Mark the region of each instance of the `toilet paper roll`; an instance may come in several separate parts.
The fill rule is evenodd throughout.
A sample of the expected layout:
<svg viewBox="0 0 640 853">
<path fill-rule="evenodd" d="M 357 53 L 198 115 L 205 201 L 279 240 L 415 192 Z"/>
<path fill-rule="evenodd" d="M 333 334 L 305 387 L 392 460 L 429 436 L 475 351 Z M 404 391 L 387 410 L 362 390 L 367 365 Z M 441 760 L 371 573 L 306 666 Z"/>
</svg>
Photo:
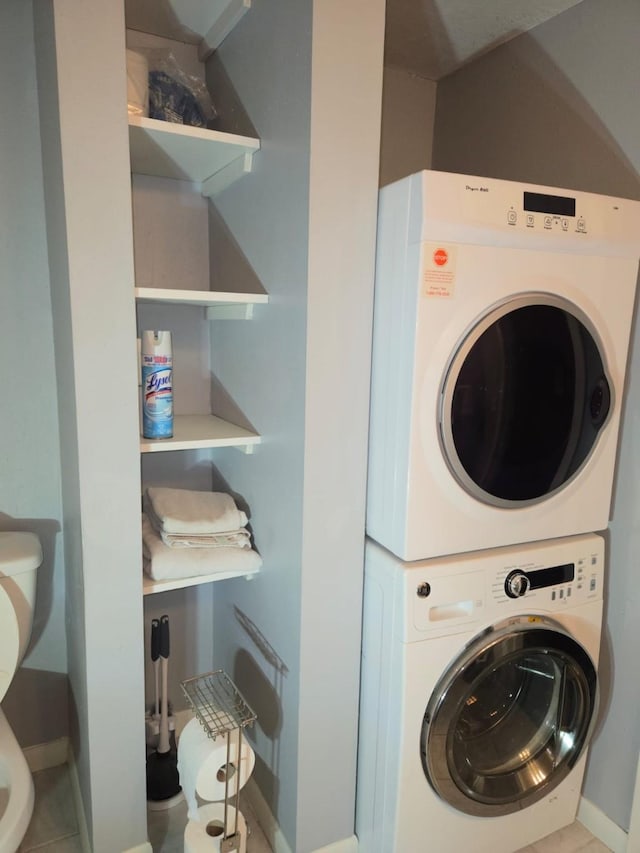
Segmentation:
<svg viewBox="0 0 640 853">
<path fill-rule="evenodd" d="M 134 50 L 126 49 L 127 83 L 128 113 L 136 115 L 148 116 L 148 61 L 145 55 Z"/>
<path fill-rule="evenodd" d="M 224 800 L 225 794 L 225 779 L 228 779 L 227 796 L 234 796 L 246 783 L 250 777 L 255 765 L 255 753 L 243 736 L 238 756 L 238 730 L 234 730 L 228 735 L 220 734 L 215 739 L 209 738 L 197 718 L 193 718 L 183 729 L 178 745 L 178 769 L 180 776 L 180 782 L 189 806 L 189 817 L 192 817 L 196 803 L 196 795 L 207 802 Z M 227 763 L 227 738 L 229 738 L 229 763 Z"/>
<path fill-rule="evenodd" d="M 221 844 L 223 839 L 224 817 L 224 803 L 210 803 L 199 808 L 194 819 L 188 821 L 184 835 L 184 853 L 214 853 L 221 850 Z M 231 806 L 227 806 L 227 837 L 237 832 L 240 837 L 240 844 L 235 848 L 241 853 L 246 853 L 247 835 L 247 827 L 242 812 L 238 811 L 237 829 L 235 822 L 236 810 Z"/>
</svg>

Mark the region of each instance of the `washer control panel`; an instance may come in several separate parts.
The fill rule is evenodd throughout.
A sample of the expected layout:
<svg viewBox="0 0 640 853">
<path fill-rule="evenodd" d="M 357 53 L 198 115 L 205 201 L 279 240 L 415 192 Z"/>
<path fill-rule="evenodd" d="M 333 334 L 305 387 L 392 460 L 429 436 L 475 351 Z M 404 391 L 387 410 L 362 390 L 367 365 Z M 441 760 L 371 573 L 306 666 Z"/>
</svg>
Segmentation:
<svg viewBox="0 0 640 853">
<path fill-rule="evenodd" d="M 516 598 L 521 597 L 529 591 L 531 583 L 526 573 L 516 569 L 509 574 L 505 581 L 505 593 L 511 598 Z"/>
<path fill-rule="evenodd" d="M 575 536 L 404 563 L 372 540 L 367 541 L 366 573 L 372 602 L 386 590 L 394 602 L 394 630 L 403 642 L 411 642 L 431 636 L 444 636 L 466 630 L 475 632 L 502 619 L 525 614 L 557 614 L 585 606 L 592 615 L 601 604 L 604 584 L 605 554 L 604 540 L 599 534 L 579 534 Z"/>
<path fill-rule="evenodd" d="M 495 602 L 506 602 L 535 596 L 538 602 L 544 602 L 552 607 L 561 607 L 579 600 L 601 595 L 602 557 L 598 552 L 582 554 L 570 562 L 551 564 L 530 562 L 504 566 L 494 576 L 492 587 L 492 596 Z"/>
</svg>

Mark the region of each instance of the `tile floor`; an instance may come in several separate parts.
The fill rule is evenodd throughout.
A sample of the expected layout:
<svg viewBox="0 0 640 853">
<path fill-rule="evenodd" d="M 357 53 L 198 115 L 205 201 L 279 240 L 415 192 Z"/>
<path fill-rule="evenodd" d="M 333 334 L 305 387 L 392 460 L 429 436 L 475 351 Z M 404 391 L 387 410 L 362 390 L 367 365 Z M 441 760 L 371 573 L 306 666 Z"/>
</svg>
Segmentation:
<svg viewBox="0 0 640 853">
<path fill-rule="evenodd" d="M 34 851 L 38 853 L 82 853 L 78 824 L 74 808 L 71 784 L 67 766 L 63 765 L 34 773 L 35 799 L 34 814 L 22 844 L 19 849 L 19 853 Z M 149 839 L 155 853 L 183 853 L 183 837 L 186 820 L 186 805 L 183 801 L 169 810 L 148 813 Z M 272 853 L 271 848 L 260 827 L 248 802 L 244 801 L 240 794 L 240 809 L 245 818 L 248 828 L 247 853 Z"/>
<path fill-rule="evenodd" d="M 529 846 L 523 848 L 516 853 L 607 853 L 610 849 L 588 832 L 583 825 L 576 821 L 571 825 L 552 834 Z"/>
<path fill-rule="evenodd" d="M 74 810 L 72 792 L 67 766 L 63 765 L 34 773 L 36 797 L 33 818 L 19 852 L 36 851 L 40 853 L 82 853 L 76 815 Z M 154 853 L 183 853 L 183 835 L 186 817 L 186 805 L 181 803 L 166 811 L 149 813 L 149 833 Z M 606 853 L 609 849 L 596 839 L 579 823 L 575 823 L 523 849 L 517 853 Z M 257 822 L 248 802 L 241 802 L 241 809 L 249 828 L 247 853 L 271 853 L 271 848 Z"/>
<path fill-rule="evenodd" d="M 35 792 L 35 803 L 33 816 L 22 844 L 19 849 L 20 853 L 27 851 L 36 850 L 40 853 L 82 853 L 71 784 L 67 764 L 54 767 L 33 773 Z"/>
</svg>

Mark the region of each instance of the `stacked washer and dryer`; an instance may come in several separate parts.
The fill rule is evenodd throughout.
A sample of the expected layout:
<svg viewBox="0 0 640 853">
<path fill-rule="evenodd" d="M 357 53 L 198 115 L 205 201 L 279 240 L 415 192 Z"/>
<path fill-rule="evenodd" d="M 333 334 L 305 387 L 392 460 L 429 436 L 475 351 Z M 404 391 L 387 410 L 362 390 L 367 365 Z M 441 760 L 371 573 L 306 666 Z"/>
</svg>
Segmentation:
<svg viewBox="0 0 640 853">
<path fill-rule="evenodd" d="M 605 547 L 602 535 L 609 518 L 640 247 L 640 204 L 633 201 L 447 173 L 422 172 L 384 188 L 380 194 L 375 301 L 356 829 L 361 853 L 510 853 L 572 822 L 576 816 L 589 741 L 598 710 L 598 661 L 602 623 Z"/>
</svg>

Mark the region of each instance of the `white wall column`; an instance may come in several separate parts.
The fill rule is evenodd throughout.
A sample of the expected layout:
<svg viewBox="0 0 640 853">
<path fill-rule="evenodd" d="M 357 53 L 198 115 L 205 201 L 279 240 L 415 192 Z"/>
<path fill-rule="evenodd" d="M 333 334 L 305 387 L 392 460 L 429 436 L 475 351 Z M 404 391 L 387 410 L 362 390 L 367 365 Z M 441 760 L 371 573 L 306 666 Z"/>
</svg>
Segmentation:
<svg viewBox="0 0 640 853">
<path fill-rule="evenodd" d="M 142 592 L 134 284 L 126 96 L 123 4 L 89 0 L 38 0 L 34 7 L 46 212 L 60 421 L 67 602 L 67 633 L 71 690 L 71 741 L 93 853 L 112 853 L 146 843 L 146 801 L 144 759 L 144 713 L 142 647 Z"/>
</svg>

